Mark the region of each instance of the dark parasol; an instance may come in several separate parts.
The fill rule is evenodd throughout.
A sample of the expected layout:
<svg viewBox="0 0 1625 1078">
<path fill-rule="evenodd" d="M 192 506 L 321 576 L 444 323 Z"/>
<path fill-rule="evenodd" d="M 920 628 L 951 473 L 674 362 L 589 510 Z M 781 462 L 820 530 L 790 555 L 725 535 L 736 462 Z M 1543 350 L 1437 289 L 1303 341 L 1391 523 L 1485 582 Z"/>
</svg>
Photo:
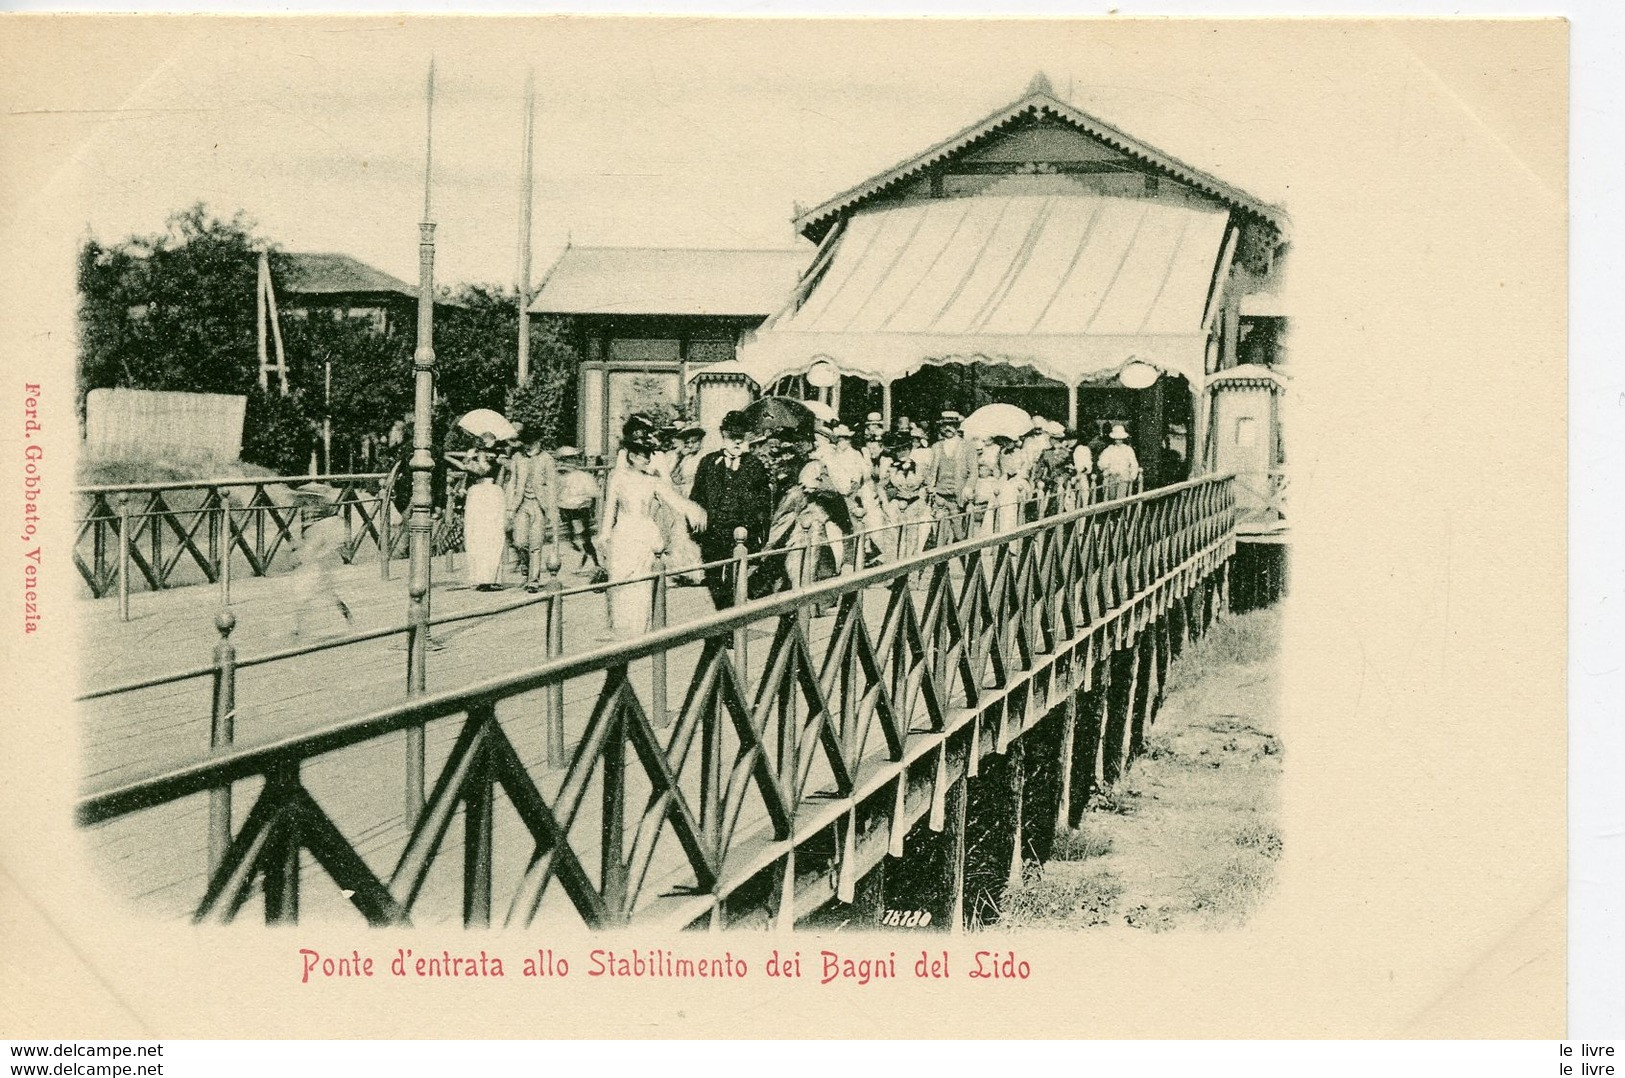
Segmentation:
<svg viewBox="0 0 1625 1078">
<path fill-rule="evenodd" d="M 762 398 L 743 409 L 744 416 L 751 423 L 751 428 L 758 436 L 769 437 L 792 443 L 812 440 L 817 423 L 814 413 L 801 401 L 786 397 L 771 396 Z"/>
</svg>

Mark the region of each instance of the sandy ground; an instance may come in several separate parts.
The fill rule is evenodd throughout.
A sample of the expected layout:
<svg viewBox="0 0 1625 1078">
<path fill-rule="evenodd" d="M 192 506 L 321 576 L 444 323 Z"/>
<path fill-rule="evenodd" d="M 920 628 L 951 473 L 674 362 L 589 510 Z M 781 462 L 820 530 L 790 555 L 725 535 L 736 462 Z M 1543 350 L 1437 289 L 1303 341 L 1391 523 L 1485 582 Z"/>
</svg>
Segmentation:
<svg viewBox="0 0 1625 1078">
<path fill-rule="evenodd" d="M 1147 750 L 1117 789 L 1094 794 L 1080 828 L 1057 836 L 1054 858 L 1041 868 L 1031 866 L 1022 887 L 1003 896 L 1002 927 L 1071 928 L 1123 927 L 1151 931 L 1185 928 L 1220 929 L 1240 924 L 1269 895 L 1282 847 L 1277 815 L 1283 750 L 1277 737 L 1278 693 L 1276 662 L 1281 612 L 1270 609 L 1227 618 L 1175 664 L 1165 701 L 1147 739 Z"/>
</svg>

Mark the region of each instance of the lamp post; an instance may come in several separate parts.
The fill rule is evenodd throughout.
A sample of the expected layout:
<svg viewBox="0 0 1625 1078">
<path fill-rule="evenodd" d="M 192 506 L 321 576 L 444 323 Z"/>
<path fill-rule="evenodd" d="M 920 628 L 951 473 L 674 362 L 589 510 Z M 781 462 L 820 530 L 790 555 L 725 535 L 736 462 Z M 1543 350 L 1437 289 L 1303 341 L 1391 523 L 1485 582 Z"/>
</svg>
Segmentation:
<svg viewBox="0 0 1625 1078">
<path fill-rule="evenodd" d="M 421 694 L 426 688 L 425 664 L 429 632 L 429 597 L 431 584 L 432 478 L 435 463 L 432 448 L 435 353 L 433 347 L 434 247 L 435 225 L 431 218 L 430 183 L 432 172 L 432 124 L 434 89 L 434 66 L 431 60 L 427 84 L 427 114 L 424 215 L 420 225 L 420 261 L 417 338 L 413 359 L 415 386 L 413 450 L 409 463 L 412 479 L 409 519 L 409 620 L 408 693 Z M 414 821 L 423 804 L 424 728 L 415 726 L 406 731 L 407 750 L 405 796 L 407 818 Z"/>
</svg>

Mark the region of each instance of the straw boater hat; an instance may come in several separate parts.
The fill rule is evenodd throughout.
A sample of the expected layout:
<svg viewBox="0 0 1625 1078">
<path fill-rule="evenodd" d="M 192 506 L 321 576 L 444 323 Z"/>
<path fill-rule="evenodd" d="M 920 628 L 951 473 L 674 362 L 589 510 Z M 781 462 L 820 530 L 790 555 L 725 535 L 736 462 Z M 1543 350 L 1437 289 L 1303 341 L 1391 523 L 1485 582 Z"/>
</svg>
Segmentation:
<svg viewBox="0 0 1625 1078">
<path fill-rule="evenodd" d="M 843 423 L 838 423 L 833 427 L 832 432 L 833 436 L 837 438 L 851 438 L 854 432 L 850 427 Z"/>
<path fill-rule="evenodd" d="M 939 421 L 943 423 L 960 423 L 963 419 L 963 415 L 955 410 L 945 410 L 941 412 Z"/>
<path fill-rule="evenodd" d="M 1110 432 L 1110 438 L 1115 441 L 1124 441 L 1128 439 L 1129 435 L 1123 424 L 1114 424 Z"/>
<path fill-rule="evenodd" d="M 568 460 L 580 457 L 583 453 L 579 448 L 566 445 L 558 448 L 554 454 L 555 458 L 559 460 Z"/>
<path fill-rule="evenodd" d="M 866 415 L 865 420 L 865 425 L 884 425 L 884 420 L 881 412 L 871 412 Z"/>
</svg>

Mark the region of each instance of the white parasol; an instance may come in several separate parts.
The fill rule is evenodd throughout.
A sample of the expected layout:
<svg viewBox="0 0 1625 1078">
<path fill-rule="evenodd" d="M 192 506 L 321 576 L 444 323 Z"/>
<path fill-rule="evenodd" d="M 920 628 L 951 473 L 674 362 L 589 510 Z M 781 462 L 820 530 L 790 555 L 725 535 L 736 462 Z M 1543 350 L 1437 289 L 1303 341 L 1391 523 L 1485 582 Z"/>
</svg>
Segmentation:
<svg viewBox="0 0 1625 1078">
<path fill-rule="evenodd" d="M 482 408 L 473 410 L 460 418 L 457 423 L 460 428 L 477 437 L 489 434 L 500 442 L 518 437 L 518 431 L 509 420 L 499 413 L 491 409 Z"/>
<path fill-rule="evenodd" d="M 962 433 L 968 438 L 990 439 L 995 437 L 1018 440 L 1034 429 L 1034 419 L 1030 414 L 1015 405 L 1004 403 L 992 403 L 977 409 L 964 420 L 961 426 Z"/>
</svg>

